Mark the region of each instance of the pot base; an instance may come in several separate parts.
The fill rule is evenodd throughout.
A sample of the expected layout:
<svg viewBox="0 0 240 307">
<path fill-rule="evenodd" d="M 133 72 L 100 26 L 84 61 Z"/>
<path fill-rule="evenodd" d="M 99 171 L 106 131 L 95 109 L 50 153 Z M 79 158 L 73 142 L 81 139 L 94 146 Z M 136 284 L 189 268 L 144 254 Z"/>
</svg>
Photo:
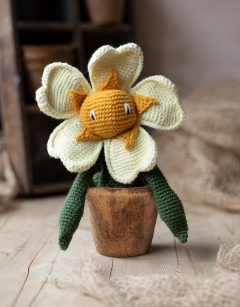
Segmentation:
<svg viewBox="0 0 240 307">
<path fill-rule="evenodd" d="M 127 257 L 138 256 L 146 253 L 150 247 L 156 222 L 157 210 L 153 193 L 149 187 L 131 188 L 116 189 L 110 188 L 105 188 L 91 187 L 88 191 L 86 199 L 87 202 L 92 229 L 93 238 L 97 252 L 103 255 L 113 257 Z"/>
</svg>

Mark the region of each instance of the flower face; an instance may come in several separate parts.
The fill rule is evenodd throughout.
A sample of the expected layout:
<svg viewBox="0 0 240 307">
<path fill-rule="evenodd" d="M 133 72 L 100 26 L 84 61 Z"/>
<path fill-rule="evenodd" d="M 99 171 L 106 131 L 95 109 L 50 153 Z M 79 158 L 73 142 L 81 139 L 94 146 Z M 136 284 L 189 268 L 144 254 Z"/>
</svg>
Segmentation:
<svg viewBox="0 0 240 307">
<path fill-rule="evenodd" d="M 121 133 L 133 127 L 137 120 L 137 115 L 135 105 L 133 100 L 131 96 L 127 94 L 120 90 L 108 90 L 107 92 L 103 91 L 99 91 L 86 98 L 80 110 L 80 118 L 84 126 L 90 131 L 96 135 L 100 136 L 101 139 L 113 138 L 118 136 Z"/>
<path fill-rule="evenodd" d="M 170 130 L 178 128 L 184 120 L 184 112 L 179 102 L 177 91 L 175 87 L 169 80 L 162 76 L 156 76 L 148 78 L 131 88 L 141 71 L 143 62 L 143 56 L 140 48 L 134 44 L 128 44 L 115 49 L 109 46 L 103 46 L 94 53 L 88 65 L 89 72 L 92 85 L 92 89 L 81 73 L 76 69 L 64 63 L 54 63 L 47 66 L 44 71 L 42 79 L 42 86 L 37 92 L 36 97 L 40 109 L 48 115 L 57 118 L 67 119 L 55 129 L 48 142 L 48 151 L 51 156 L 60 159 L 69 171 L 76 172 L 85 171 L 95 163 L 103 146 L 107 165 L 110 173 L 114 179 L 125 184 L 133 181 L 141 171 L 150 171 L 156 164 L 157 152 L 155 142 L 150 136 L 139 124 L 143 124 L 157 129 Z"/>
<path fill-rule="evenodd" d="M 138 116 L 146 110 L 150 106 L 154 104 L 159 104 L 155 98 L 136 95 L 130 95 L 121 90 L 117 78 L 117 70 L 111 70 L 105 82 L 100 86 L 96 92 L 88 96 L 85 94 L 70 90 L 68 94 L 72 101 L 75 108 L 80 114 L 80 118 L 84 128 L 81 133 L 77 134 L 74 138 L 78 141 L 85 141 L 89 140 L 96 141 L 104 139 L 121 138 L 125 143 L 125 149 L 128 150 L 132 149 L 138 129 L 137 122 Z"/>
</svg>

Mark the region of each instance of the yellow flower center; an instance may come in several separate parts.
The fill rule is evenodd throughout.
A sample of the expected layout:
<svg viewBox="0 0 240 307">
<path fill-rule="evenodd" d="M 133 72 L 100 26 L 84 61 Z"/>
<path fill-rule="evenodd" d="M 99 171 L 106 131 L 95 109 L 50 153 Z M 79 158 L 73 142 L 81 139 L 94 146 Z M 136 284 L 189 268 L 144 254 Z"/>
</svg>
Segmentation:
<svg viewBox="0 0 240 307">
<path fill-rule="evenodd" d="M 105 82 L 99 87 L 97 92 L 88 96 L 87 95 L 73 90 L 69 90 L 68 93 L 73 103 L 75 110 L 80 113 L 80 118 L 83 125 L 83 131 L 75 137 L 77 141 L 84 141 L 89 140 L 96 141 L 104 139 L 118 138 L 123 140 L 125 143 L 125 149 L 130 150 L 133 146 L 138 130 L 138 124 L 137 126 L 138 116 L 141 114 L 150 106 L 158 103 L 155 98 L 138 95 L 130 95 L 121 90 L 117 78 L 117 70 L 111 70 Z"/>
<path fill-rule="evenodd" d="M 137 115 L 134 102 L 132 97 L 124 92 L 120 90 L 109 90 L 107 91 L 99 91 L 87 97 L 84 101 L 80 110 L 80 118 L 84 126 L 91 132 L 105 139 L 108 138 L 114 138 L 123 132 L 133 127 L 137 121 Z"/>
</svg>

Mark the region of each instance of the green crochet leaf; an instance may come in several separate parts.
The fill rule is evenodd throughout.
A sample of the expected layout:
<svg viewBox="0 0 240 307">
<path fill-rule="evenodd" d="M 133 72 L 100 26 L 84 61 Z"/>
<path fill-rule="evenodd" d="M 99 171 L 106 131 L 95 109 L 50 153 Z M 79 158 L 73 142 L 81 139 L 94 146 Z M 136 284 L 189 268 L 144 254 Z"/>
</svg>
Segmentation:
<svg viewBox="0 0 240 307">
<path fill-rule="evenodd" d="M 161 218 L 166 224 L 172 232 L 174 236 L 178 238 L 180 242 L 184 243 L 187 242 L 188 234 L 188 227 L 186 218 L 183 206 L 180 199 L 176 194 L 170 187 L 167 182 L 164 176 L 157 166 L 154 169 L 148 172 L 141 173 L 141 176 L 145 179 L 146 183 L 150 186 L 153 192 L 156 202 L 157 209 Z"/>
<path fill-rule="evenodd" d="M 59 222 L 59 245 L 62 250 L 66 250 L 70 243 L 73 235 L 76 230 L 83 215 L 84 209 L 85 199 L 88 187 L 91 183 L 93 176 L 97 169 L 101 158 L 99 158 L 96 164 L 88 170 L 77 175 L 73 184 L 69 192 L 61 210 Z"/>
</svg>

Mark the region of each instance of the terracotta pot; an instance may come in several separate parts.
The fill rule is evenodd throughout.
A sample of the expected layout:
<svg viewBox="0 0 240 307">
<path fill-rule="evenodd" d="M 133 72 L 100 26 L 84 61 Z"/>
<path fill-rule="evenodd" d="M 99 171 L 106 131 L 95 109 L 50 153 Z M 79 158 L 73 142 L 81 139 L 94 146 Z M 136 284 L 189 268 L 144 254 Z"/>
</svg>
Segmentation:
<svg viewBox="0 0 240 307">
<path fill-rule="evenodd" d="M 86 0 L 87 6 L 92 23 L 96 24 L 97 25 L 116 24 L 120 24 L 122 22 L 124 9 L 125 0 Z"/>
<path fill-rule="evenodd" d="M 157 215 L 157 211 L 154 197 L 150 187 L 116 189 L 91 187 L 88 191 L 86 199 L 89 211 L 93 237 L 96 249 L 102 255 L 114 257 L 125 257 L 136 256 L 144 254 L 147 252 L 151 244 Z"/>
<path fill-rule="evenodd" d="M 66 45 L 23 45 L 22 49 L 23 53 L 23 59 L 25 71 L 26 85 L 27 85 L 28 93 L 31 98 L 34 98 L 36 90 L 41 86 L 41 79 L 43 71 L 45 66 L 53 62 L 63 62 L 72 65 L 74 64 L 74 51 L 75 47 L 70 44 Z"/>
</svg>

